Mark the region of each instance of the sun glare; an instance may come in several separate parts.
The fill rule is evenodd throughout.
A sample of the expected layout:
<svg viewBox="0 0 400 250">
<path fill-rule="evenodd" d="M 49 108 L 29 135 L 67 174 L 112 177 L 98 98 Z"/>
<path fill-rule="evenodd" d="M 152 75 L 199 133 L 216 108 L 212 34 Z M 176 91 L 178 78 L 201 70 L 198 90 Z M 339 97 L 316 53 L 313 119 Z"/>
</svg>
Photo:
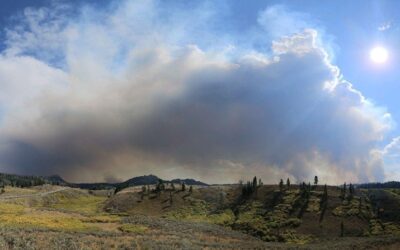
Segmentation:
<svg viewBox="0 0 400 250">
<path fill-rule="evenodd" d="M 388 58 L 388 52 L 385 48 L 381 47 L 374 47 L 370 52 L 370 58 L 374 63 L 381 64 L 386 62 Z"/>
</svg>

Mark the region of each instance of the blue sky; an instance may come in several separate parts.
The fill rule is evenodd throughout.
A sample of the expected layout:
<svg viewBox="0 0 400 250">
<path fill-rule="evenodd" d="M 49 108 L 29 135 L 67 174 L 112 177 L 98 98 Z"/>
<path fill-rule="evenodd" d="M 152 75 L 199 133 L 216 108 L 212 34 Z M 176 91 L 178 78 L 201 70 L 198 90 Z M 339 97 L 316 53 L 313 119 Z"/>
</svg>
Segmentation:
<svg viewBox="0 0 400 250">
<path fill-rule="evenodd" d="M 0 13 L 0 89 L 0 170 L 28 174 L 60 174 L 73 181 L 100 181 L 132 175 L 154 173 L 166 178 L 195 177 L 211 182 L 218 182 L 222 176 L 228 176 L 227 183 L 256 174 L 270 181 L 288 176 L 299 182 L 315 175 L 332 176 L 331 184 L 347 178 L 355 182 L 387 180 L 400 177 L 397 170 L 400 159 L 400 128 L 396 125 L 400 119 L 398 92 L 399 66 L 399 16 L 397 12 L 400 3 L 395 1 L 130 1 L 2 1 Z M 378 45 L 388 50 L 389 60 L 382 64 L 374 63 L 369 56 L 371 50 Z"/>
</svg>

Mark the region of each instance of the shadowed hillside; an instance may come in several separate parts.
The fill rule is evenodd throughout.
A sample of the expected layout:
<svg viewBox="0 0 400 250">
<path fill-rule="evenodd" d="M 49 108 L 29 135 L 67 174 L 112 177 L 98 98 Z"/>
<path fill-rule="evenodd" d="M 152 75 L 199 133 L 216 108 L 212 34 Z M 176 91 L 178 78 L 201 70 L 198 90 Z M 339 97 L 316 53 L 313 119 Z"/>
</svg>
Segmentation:
<svg viewBox="0 0 400 250">
<path fill-rule="evenodd" d="M 244 187 L 240 185 L 211 186 L 206 188 L 193 186 L 191 192 L 187 188 L 183 191 L 180 185 L 173 187 L 168 185 L 162 190 L 157 191 L 155 186 L 139 189 L 127 189 L 110 198 L 106 203 L 105 210 L 114 213 L 139 214 L 192 222 L 205 222 L 219 225 L 251 235 L 268 242 L 283 242 L 301 244 L 341 237 L 369 237 L 379 235 L 398 235 L 399 231 L 398 218 L 394 210 L 399 207 L 397 194 L 388 190 L 377 190 L 347 189 L 344 194 L 343 187 L 307 185 L 276 186 L 266 185 L 257 186 L 255 190 L 250 193 L 244 193 Z"/>
</svg>

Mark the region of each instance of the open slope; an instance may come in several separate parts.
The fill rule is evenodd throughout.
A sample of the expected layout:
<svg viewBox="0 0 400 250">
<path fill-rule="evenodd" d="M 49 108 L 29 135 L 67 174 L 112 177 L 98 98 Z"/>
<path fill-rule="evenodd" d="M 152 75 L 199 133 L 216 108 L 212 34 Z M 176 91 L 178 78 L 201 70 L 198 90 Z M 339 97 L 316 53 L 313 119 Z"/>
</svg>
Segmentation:
<svg viewBox="0 0 400 250">
<path fill-rule="evenodd" d="M 147 249 L 276 249 L 297 248 L 328 249 L 381 248 L 398 249 L 400 240 L 400 223 L 397 213 L 400 202 L 400 191 L 393 189 L 356 190 L 351 198 L 348 194 L 344 199 L 340 187 L 327 187 L 328 196 L 326 206 L 321 203 L 324 195 L 323 186 L 311 187 L 306 193 L 296 186 L 281 189 L 277 186 L 262 185 L 251 194 L 243 197 L 240 185 L 202 186 L 193 186 L 192 192 L 188 186 L 183 191 L 180 185 L 175 185 L 175 191 L 169 183 L 162 192 L 156 192 L 154 185 L 144 192 L 141 187 L 131 187 L 111 196 L 108 190 L 91 191 L 73 188 L 47 185 L 30 188 L 5 187 L 5 194 L 0 195 L 0 249 L 8 249 Z"/>
<path fill-rule="evenodd" d="M 322 203 L 324 192 L 323 186 L 312 187 L 305 193 L 297 186 L 280 190 L 278 186 L 261 186 L 249 196 L 243 198 L 241 188 L 237 185 L 225 186 L 195 187 L 192 192 L 177 190 L 173 191 L 168 189 L 160 193 L 150 192 L 142 193 L 138 188 L 123 192 L 112 197 L 106 202 L 105 209 L 110 212 L 120 212 L 132 215 L 139 214 L 183 221 L 200 222 L 205 222 L 219 225 L 248 234 L 268 242 L 282 242 L 300 244 L 327 241 L 335 238 L 350 237 L 372 237 L 386 235 L 396 237 L 400 235 L 396 209 L 400 199 L 395 192 L 388 190 L 356 190 L 353 195 L 347 194 L 343 199 L 340 187 L 328 187 L 326 206 Z M 377 206 L 380 202 L 386 204 Z M 387 195 L 383 197 L 382 192 Z"/>
</svg>

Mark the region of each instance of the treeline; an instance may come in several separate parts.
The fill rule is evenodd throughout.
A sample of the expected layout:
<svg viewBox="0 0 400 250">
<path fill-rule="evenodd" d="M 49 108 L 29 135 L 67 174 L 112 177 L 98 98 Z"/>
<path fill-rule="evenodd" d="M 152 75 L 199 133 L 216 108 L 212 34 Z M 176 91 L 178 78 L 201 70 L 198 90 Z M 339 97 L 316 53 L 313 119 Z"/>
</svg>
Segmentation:
<svg viewBox="0 0 400 250">
<path fill-rule="evenodd" d="M 391 182 L 379 183 L 381 182 L 371 183 L 358 184 L 357 187 L 360 188 L 370 189 L 377 188 L 400 188 L 400 182 L 394 181 L 389 181 Z"/>
<path fill-rule="evenodd" d="M 70 184 L 71 187 L 75 187 L 83 189 L 94 190 L 105 190 L 114 189 L 118 187 L 118 184 L 104 183 L 79 183 L 77 184 Z"/>
<path fill-rule="evenodd" d="M 0 188 L 3 188 L 5 186 L 19 187 L 23 188 L 27 187 L 38 186 L 46 184 L 57 185 L 69 185 L 68 183 L 64 181 L 61 177 L 57 176 L 24 176 L 12 174 L 0 173 Z"/>
<path fill-rule="evenodd" d="M 6 174 L 0 173 L 0 186 L 2 187 L 6 186 L 21 187 L 26 187 L 42 185 L 46 183 L 47 183 L 45 179 L 41 177 L 33 176 L 21 176 L 9 174 Z"/>
</svg>

